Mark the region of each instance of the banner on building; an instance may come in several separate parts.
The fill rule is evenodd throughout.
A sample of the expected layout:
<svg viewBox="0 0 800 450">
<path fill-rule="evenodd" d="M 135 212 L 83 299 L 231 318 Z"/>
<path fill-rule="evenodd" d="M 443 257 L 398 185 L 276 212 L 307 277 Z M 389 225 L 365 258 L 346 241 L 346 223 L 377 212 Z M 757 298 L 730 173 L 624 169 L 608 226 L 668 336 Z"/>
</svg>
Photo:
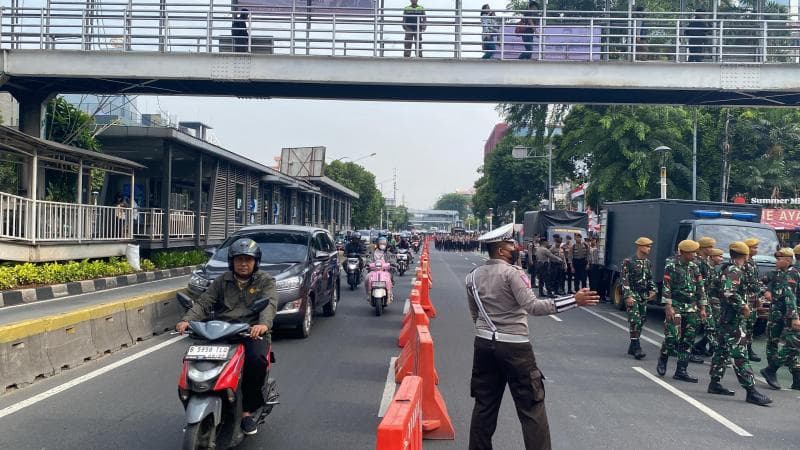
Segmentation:
<svg viewBox="0 0 800 450">
<path fill-rule="evenodd" d="M 791 230 L 800 229 L 800 210 L 796 209 L 762 209 L 762 215 L 761 222 L 771 226 L 777 230 Z"/>
<path fill-rule="evenodd" d="M 343 14 L 373 14 L 375 10 L 375 0 L 235 0 L 233 4 L 235 9 L 239 10 L 244 9 L 256 12 L 281 13 L 290 13 L 293 11 L 296 13 Z"/>
<path fill-rule="evenodd" d="M 541 28 L 541 35 L 537 27 L 537 32 L 528 34 L 518 33 L 518 25 L 506 25 L 503 29 L 503 36 L 497 36 L 497 48 L 491 56 L 495 59 L 512 59 L 527 58 L 535 60 L 576 61 L 600 61 L 602 27 L 593 26 L 545 26 Z M 528 43 L 523 41 L 523 36 L 528 39 Z"/>
</svg>

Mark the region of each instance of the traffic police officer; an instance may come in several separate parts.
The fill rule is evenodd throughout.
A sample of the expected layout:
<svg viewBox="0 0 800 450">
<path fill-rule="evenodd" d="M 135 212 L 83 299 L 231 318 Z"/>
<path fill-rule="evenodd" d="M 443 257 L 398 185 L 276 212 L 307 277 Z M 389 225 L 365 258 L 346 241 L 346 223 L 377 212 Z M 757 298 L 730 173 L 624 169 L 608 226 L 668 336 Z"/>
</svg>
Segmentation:
<svg viewBox="0 0 800 450">
<path fill-rule="evenodd" d="M 475 401 L 470 427 L 469 450 L 490 450 L 501 402 L 507 383 L 513 398 L 522 427 L 525 449 L 551 449 L 549 426 L 544 405 L 545 393 L 542 374 L 537 367 L 528 332 L 528 315 L 550 315 L 580 306 L 596 305 L 599 299 L 596 293 L 584 288 L 573 296 L 551 299 L 538 299 L 530 288 L 530 281 L 522 269 L 511 264 L 517 260 L 517 247 L 512 237 L 513 223 L 480 236 L 480 241 L 488 245 L 490 257 L 488 261 L 468 274 L 466 283 L 469 306 L 476 332 L 470 392 Z"/>
<path fill-rule="evenodd" d="M 556 287 L 556 283 L 552 276 L 551 264 L 563 264 L 562 260 L 550 250 L 550 245 L 546 239 L 542 239 L 535 255 L 536 263 L 536 269 L 539 279 L 539 297 L 555 297 Z M 545 286 L 547 289 L 547 294 L 545 294 Z"/>
<path fill-rule="evenodd" d="M 653 241 L 646 237 L 641 237 L 634 242 L 637 248 L 635 257 L 624 259 L 622 266 L 622 284 L 623 296 L 628 313 L 630 340 L 628 354 L 634 356 L 638 361 L 646 356 L 642 351 L 639 339 L 645 321 L 647 317 L 647 302 L 654 299 L 656 295 L 656 288 L 653 278 L 653 270 L 652 263 L 648 258 Z"/>
<path fill-rule="evenodd" d="M 662 301 L 665 305 L 664 339 L 657 367 L 658 374 L 662 376 L 666 373 L 667 360 L 670 354 L 677 354 L 678 360 L 677 367 L 673 378 L 687 382 L 698 383 L 698 379 L 687 371 L 691 346 L 694 342 L 695 331 L 698 321 L 698 310 L 700 319 L 704 319 L 706 315 L 705 308 L 707 301 L 703 286 L 703 280 L 698 267 L 693 261 L 695 254 L 699 248 L 699 244 L 692 240 L 684 240 L 678 244 L 679 256 L 673 259 L 668 259 L 664 272 Z"/>
</svg>

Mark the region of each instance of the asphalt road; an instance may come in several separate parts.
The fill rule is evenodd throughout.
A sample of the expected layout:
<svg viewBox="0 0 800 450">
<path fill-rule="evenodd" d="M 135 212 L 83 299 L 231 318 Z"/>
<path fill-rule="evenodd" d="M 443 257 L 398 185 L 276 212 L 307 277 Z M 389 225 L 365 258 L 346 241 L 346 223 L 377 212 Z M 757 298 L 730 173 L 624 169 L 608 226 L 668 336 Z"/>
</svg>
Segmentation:
<svg viewBox="0 0 800 450">
<path fill-rule="evenodd" d="M 772 391 L 759 382 L 759 387 L 776 401 L 769 409 L 748 404 L 731 371 L 723 383 L 738 392 L 734 398 L 706 394 L 708 364 L 689 366 L 701 379 L 696 385 L 670 379 L 676 363 L 671 359 L 667 378 L 655 376 L 657 346 L 645 340 L 643 347 L 649 356 L 641 362 L 628 357 L 624 315 L 604 305 L 591 310 L 573 310 L 556 317 L 530 318 L 535 353 L 546 380 L 547 404 L 554 449 L 610 449 L 763 448 L 798 448 L 797 409 L 800 391 Z M 257 436 L 248 440 L 239 448 L 354 449 L 374 448 L 378 412 L 390 358 L 397 355 L 396 339 L 402 320 L 402 300 L 408 295 L 410 278 L 399 278 L 394 302 L 383 317 L 375 317 L 360 289 L 354 292 L 344 289 L 337 315 L 332 318 L 318 317 L 310 338 L 305 341 L 277 335 L 274 342 L 277 360 L 272 373 L 277 378 L 282 400 Z M 180 359 L 188 342 L 183 339 L 10 414 L 6 408 L 29 398 L 174 338 L 161 336 L 0 398 L 0 449 L 171 449 L 180 447 L 183 415 L 176 391 Z M 456 430 L 456 441 L 424 441 L 427 449 L 465 449 L 472 403 L 469 392 L 473 336 L 462 282 L 467 272 L 484 261 L 480 255 L 432 252 L 434 289 L 430 293 L 440 315 L 431 324 L 441 389 Z M 505 397 L 495 438 L 495 449 L 522 449 L 521 433 L 511 397 Z M 660 344 L 660 312 L 652 312 L 646 336 Z M 672 392 L 652 379 L 671 385 Z"/>
</svg>

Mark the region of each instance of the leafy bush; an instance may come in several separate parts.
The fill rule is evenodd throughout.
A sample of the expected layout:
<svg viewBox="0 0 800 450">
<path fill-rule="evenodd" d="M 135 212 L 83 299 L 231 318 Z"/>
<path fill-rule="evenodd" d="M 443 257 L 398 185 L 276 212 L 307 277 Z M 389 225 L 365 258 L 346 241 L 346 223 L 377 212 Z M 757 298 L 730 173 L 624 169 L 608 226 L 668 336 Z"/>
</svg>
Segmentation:
<svg viewBox="0 0 800 450">
<path fill-rule="evenodd" d="M 186 251 L 163 251 L 152 253 L 152 261 L 158 269 L 165 269 L 177 267 L 191 266 L 201 264 L 207 262 L 208 256 L 202 250 L 198 249 Z"/>
<path fill-rule="evenodd" d="M 145 258 L 140 261 L 140 266 L 142 270 L 147 272 L 155 270 L 156 267 L 154 263 L 150 260 Z"/>
</svg>

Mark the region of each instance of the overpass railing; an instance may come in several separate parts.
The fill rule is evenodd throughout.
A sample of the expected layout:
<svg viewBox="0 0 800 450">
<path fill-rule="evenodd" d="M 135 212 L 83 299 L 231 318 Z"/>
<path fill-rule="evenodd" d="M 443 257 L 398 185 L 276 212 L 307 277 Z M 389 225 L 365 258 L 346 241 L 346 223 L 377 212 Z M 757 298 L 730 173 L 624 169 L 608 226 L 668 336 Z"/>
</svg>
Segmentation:
<svg viewBox="0 0 800 450">
<path fill-rule="evenodd" d="M 244 19 L 228 5 L 193 4 L 174 0 L 116 1 L 59 1 L 48 8 L 22 7 L 0 7 L 0 49 L 220 53 L 348 56 L 396 58 L 405 57 L 428 57 L 466 59 L 513 59 L 591 61 L 648 61 L 742 63 L 800 63 L 800 24 L 795 17 L 780 14 L 710 13 L 700 16 L 690 13 L 641 13 L 582 11 L 526 11 L 496 10 L 489 20 L 479 10 L 427 9 L 424 23 L 405 22 L 402 9 L 340 9 L 308 10 L 305 5 L 250 12 Z M 235 29 L 246 25 L 246 35 L 233 36 Z"/>
</svg>

